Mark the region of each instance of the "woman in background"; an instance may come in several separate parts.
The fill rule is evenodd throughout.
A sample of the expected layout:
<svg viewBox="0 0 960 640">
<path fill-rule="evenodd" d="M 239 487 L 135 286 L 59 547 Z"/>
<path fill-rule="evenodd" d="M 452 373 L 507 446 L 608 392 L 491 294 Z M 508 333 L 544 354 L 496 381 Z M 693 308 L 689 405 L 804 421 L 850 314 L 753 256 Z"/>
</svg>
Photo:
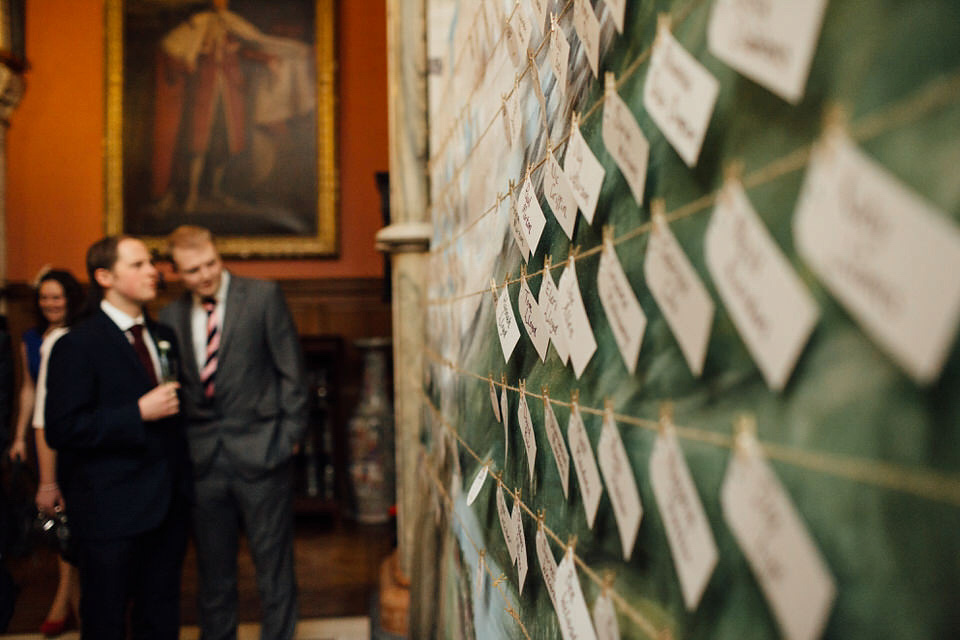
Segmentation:
<svg viewBox="0 0 960 640">
<path fill-rule="evenodd" d="M 38 508 L 49 515 L 65 507 L 56 479 L 56 454 L 47 444 L 44 436 L 43 421 L 46 398 L 45 380 L 46 362 L 53 345 L 68 329 L 83 305 L 83 291 L 76 279 L 65 270 L 49 270 L 41 276 L 38 283 L 36 304 L 37 326 L 24 332 L 21 353 L 24 374 L 20 394 L 20 405 L 15 437 L 10 449 L 10 458 L 26 459 L 26 432 L 32 416 L 39 471 L 39 478 L 36 502 Z M 49 637 L 60 635 L 65 630 L 71 613 L 78 619 L 80 591 L 77 568 L 58 557 L 59 571 L 59 582 L 54 600 L 40 629 L 41 633 Z"/>
</svg>

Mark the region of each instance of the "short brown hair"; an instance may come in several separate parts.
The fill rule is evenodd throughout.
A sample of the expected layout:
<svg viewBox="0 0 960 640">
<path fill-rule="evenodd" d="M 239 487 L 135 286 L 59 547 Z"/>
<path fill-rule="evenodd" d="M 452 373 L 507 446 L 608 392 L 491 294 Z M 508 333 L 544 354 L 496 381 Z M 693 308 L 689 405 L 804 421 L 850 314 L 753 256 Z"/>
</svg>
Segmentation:
<svg viewBox="0 0 960 640">
<path fill-rule="evenodd" d="M 86 254 L 86 266 L 90 284 L 88 295 L 88 301 L 90 305 L 98 304 L 104 293 L 96 279 L 95 273 L 100 268 L 112 270 L 118 259 L 118 246 L 121 241 L 127 239 L 136 239 L 128 234 L 119 234 L 104 237 L 92 244 Z"/>
<path fill-rule="evenodd" d="M 214 237 L 209 229 L 196 225 L 181 225 L 168 235 L 167 242 L 167 247 L 171 257 L 174 249 L 195 248 L 199 248 L 204 246 L 208 243 L 215 245 Z"/>
</svg>

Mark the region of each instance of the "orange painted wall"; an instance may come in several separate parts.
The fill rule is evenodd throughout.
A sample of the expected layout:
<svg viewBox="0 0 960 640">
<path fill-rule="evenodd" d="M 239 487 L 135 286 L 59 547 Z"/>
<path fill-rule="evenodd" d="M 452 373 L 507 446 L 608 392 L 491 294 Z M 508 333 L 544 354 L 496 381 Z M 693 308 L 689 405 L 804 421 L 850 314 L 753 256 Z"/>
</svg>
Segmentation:
<svg viewBox="0 0 960 640">
<path fill-rule="evenodd" d="M 42 265 L 49 263 L 67 267 L 80 277 L 84 275 L 83 259 L 87 246 L 102 235 L 104 210 L 104 36 L 102 0 L 79 2 L 27 2 L 27 56 L 30 64 L 25 97 L 13 116 L 7 134 L 7 205 L 8 279 L 12 282 L 30 281 Z M 386 12 L 384 3 L 341 0 L 337 4 L 338 93 L 341 249 L 339 259 L 234 261 L 229 264 L 237 273 L 268 278 L 378 277 L 383 274 L 383 256 L 374 250 L 374 234 L 382 226 L 379 197 L 373 173 L 387 170 Z"/>
</svg>

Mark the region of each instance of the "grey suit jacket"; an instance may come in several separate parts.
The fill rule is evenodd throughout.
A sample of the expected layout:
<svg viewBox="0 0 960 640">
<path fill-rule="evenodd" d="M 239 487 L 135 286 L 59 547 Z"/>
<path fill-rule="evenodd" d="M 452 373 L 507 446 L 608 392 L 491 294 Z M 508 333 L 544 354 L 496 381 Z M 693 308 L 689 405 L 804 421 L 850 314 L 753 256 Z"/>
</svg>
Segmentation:
<svg viewBox="0 0 960 640">
<path fill-rule="evenodd" d="M 191 293 L 187 292 L 162 310 L 158 317 L 176 332 L 182 358 L 179 368 L 179 378 L 182 386 L 181 409 L 187 420 L 186 432 L 195 475 L 203 475 L 208 469 L 218 447 L 222 447 L 241 475 L 252 479 L 286 462 L 305 431 L 308 411 L 302 351 L 296 329 L 281 291 L 276 283 L 240 277 L 231 274 L 219 347 L 214 397 L 211 401 L 204 398 L 193 345 L 190 316 L 192 303 Z"/>
</svg>

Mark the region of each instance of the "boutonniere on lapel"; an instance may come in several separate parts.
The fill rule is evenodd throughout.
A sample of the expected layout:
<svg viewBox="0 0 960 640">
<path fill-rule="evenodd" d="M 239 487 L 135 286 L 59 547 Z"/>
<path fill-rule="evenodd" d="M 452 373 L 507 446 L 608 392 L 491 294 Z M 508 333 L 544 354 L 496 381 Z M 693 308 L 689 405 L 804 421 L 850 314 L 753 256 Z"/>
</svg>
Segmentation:
<svg viewBox="0 0 960 640">
<path fill-rule="evenodd" d="M 173 382 L 177 381 L 177 373 L 174 361 L 170 354 L 172 348 L 170 342 L 161 339 L 157 344 L 158 355 L 161 373 L 161 383 Z"/>
</svg>

